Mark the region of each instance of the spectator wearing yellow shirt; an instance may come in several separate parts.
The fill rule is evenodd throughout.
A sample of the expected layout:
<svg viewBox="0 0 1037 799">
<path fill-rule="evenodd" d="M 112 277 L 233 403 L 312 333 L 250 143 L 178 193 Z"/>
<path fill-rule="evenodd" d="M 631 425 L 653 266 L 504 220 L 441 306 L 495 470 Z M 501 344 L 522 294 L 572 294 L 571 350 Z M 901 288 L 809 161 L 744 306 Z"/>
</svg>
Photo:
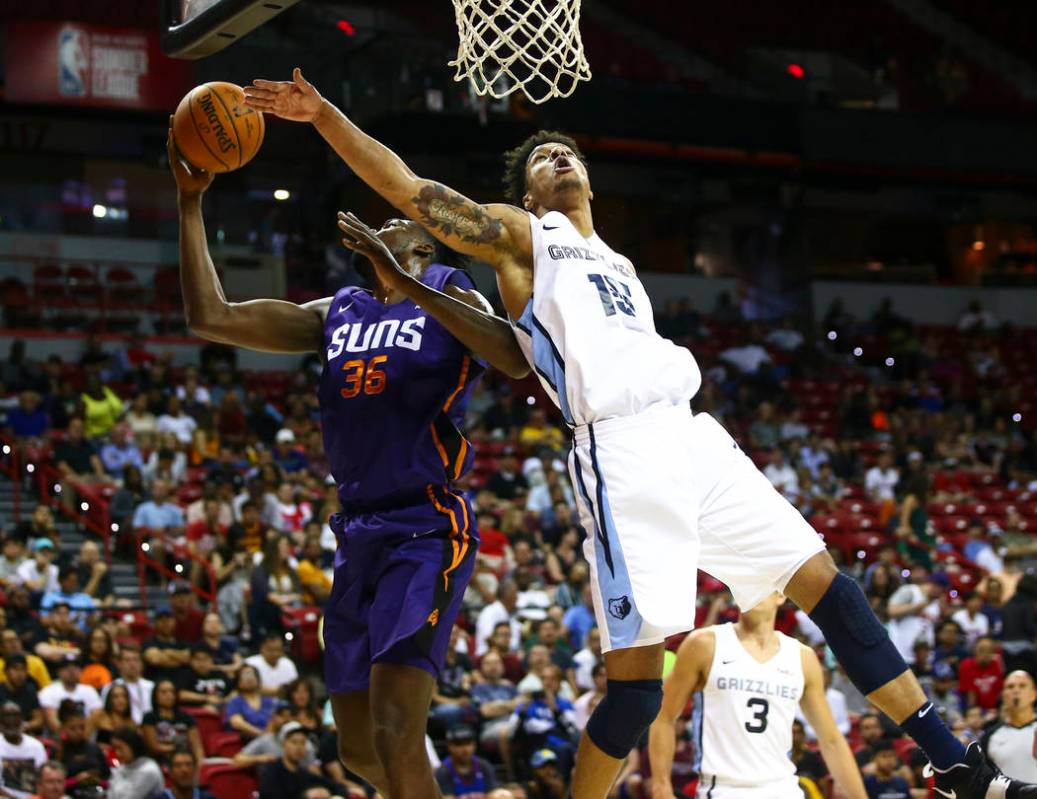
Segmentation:
<svg viewBox="0 0 1037 799">
<path fill-rule="evenodd" d="M 521 429 L 519 435 L 519 443 L 526 448 L 548 447 L 555 450 L 561 449 L 564 439 L 561 431 L 555 426 L 548 424 L 546 412 L 543 408 L 534 408 L 525 424 Z"/>
<path fill-rule="evenodd" d="M 44 688 L 52 681 L 47 668 L 43 660 L 35 654 L 24 653 L 22 643 L 15 631 L 11 629 L 4 629 L 0 635 L 0 652 L 4 658 L 14 654 L 24 654 L 29 677 L 35 680 L 40 689 Z M 0 658 L 0 681 L 6 680 L 5 661 Z"/>
<path fill-rule="evenodd" d="M 332 586 L 332 581 L 321 567 L 322 550 L 319 537 L 313 535 L 306 540 L 303 550 L 303 556 L 299 561 L 297 571 L 298 576 L 304 595 L 305 601 L 311 604 L 323 605 L 330 593 Z"/>
<path fill-rule="evenodd" d="M 124 412 L 123 402 L 119 398 L 111 389 L 101 383 L 100 378 L 95 374 L 89 374 L 86 378 L 84 390 L 80 395 L 81 411 L 85 425 L 84 431 L 86 438 L 91 439 L 106 436 Z"/>
</svg>

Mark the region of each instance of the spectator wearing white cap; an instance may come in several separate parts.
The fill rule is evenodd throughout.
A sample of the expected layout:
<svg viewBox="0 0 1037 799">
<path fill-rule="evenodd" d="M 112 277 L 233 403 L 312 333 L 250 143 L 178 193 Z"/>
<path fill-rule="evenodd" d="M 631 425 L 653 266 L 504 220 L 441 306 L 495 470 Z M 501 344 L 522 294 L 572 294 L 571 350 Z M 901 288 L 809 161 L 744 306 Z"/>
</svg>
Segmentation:
<svg viewBox="0 0 1037 799">
<path fill-rule="evenodd" d="M 322 786 L 333 792 L 339 791 L 340 787 L 309 770 L 305 765 L 308 754 L 308 741 L 306 728 L 296 721 L 290 721 L 279 730 L 278 739 L 282 749 L 281 758 L 261 768 L 259 778 L 259 799 L 286 799 L 300 796 L 308 789 L 315 786 Z"/>
<path fill-rule="evenodd" d="M 296 446 L 296 435 L 290 428 L 281 428 L 275 436 L 275 447 L 273 455 L 274 462 L 288 475 L 295 475 L 305 471 L 308 465 L 308 459 L 302 450 Z"/>
</svg>

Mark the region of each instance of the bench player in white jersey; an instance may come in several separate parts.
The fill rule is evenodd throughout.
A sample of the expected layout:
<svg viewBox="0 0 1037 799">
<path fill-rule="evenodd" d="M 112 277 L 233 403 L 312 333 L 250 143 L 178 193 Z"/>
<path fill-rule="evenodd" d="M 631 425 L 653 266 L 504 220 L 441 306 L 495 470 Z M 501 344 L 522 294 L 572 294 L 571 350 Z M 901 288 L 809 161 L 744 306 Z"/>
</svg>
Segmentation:
<svg viewBox="0 0 1037 799">
<path fill-rule="evenodd" d="M 665 682 L 662 709 L 650 728 L 649 749 L 652 778 L 652 799 L 675 799 L 670 778 L 674 751 L 673 726 L 692 694 L 698 694 L 692 714 L 699 776 L 698 799 L 802 799 L 803 795 L 789 753 L 792 748 L 792 724 L 799 707 L 817 733 L 822 756 L 846 799 L 867 799 L 864 785 L 851 749 L 837 727 L 827 703 L 821 665 L 813 650 L 774 629 L 776 614 L 785 597 L 776 591 L 751 610 L 741 614 L 737 623 L 711 626 L 692 632 L 679 648 L 674 667 Z"/>
<path fill-rule="evenodd" d="M 290 82 L 258 80 L 244 90 L 248 106 L 291 120 L 311 123 L 361 180 L 451 248 L 494 267 L 500 294 L 522 348 L 575 434 L 570 470 L 578 495 L 609 681 L 606 696 L 594 710 L 579 747 L 572 783 L 574 799 L 600 799 L 608 793 L 626 755 L 654 719 L 660 705 L 664 637 L 693 627 L 697 567 L 726 582 L 739 605 L 752 608 L 774 590 L 781 590 L 812 617 L 855 685 L 917 741 L 937 769 L 936 788 L 954 799 L 1037 798 L 1037 788 L 1012 784 L 989 765 L 976 743 L 966 750 L 931 710 L 932 705 L 873 614 L 858 584 L 839 573 L 813 529 L 774 489 L 713 417 L 689 410 L 702 378 L 692 354 L 657 335 L 650 302 L 631 262 L 607 246 L 594 230 L 589 173 L 575 142 L 563 135 L 542 130 L 507 155 L 506 183 L 511 204 L 479 204 L 440 183 L 416 175 L 396 154 L 363 132 L 295 71 Z M 447 329 L 461 338 L 493 327 L 487 315 L 466 306 L 453 313 Z"/>
</svg>

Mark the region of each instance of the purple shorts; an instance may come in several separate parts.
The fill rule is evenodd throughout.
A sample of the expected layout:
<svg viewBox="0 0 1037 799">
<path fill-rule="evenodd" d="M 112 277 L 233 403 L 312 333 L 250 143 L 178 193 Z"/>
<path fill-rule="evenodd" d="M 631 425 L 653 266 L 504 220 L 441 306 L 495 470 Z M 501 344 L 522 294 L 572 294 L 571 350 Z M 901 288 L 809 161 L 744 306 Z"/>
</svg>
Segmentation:
<svg viewBox="0 0 1037 799">
<path fill-rule="evenodd" d="M 437 677 L 443 664 L 453 626 L 474 567 L 478 538 L 472 507 L 462 495 L 434 487 L 429 503 L 352 516 L 334 515 L 330 523 L 338 538 L 332 593 L 324 612 L 325 680 L 331 694 L 367 689 L 373 663 L 389 663 L 416 666 Z"/>
</svg>

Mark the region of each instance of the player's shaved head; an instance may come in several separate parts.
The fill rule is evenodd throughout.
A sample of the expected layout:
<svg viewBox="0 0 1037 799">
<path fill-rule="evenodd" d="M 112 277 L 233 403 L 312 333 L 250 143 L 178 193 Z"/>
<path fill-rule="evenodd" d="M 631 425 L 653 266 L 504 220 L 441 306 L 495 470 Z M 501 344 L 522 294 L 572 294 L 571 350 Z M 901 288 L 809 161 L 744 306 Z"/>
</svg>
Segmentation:
<svg viewBox="0 0 1037 799">
<path fill-rule="evenodd" d="M 586 167 L 586 159 L 573 138 L 557 131 L 542 130 L 533 134 L 515 148 L 504 152 L 505 165 L 504 184 L 508 201 L 519 207 L 523 207 L 523 199 L 527 190 L 527 168 L 530 157 L 536 149 L 542 145 L 554 143 L 563 145 L 571 150 Z"/>
</svg>

